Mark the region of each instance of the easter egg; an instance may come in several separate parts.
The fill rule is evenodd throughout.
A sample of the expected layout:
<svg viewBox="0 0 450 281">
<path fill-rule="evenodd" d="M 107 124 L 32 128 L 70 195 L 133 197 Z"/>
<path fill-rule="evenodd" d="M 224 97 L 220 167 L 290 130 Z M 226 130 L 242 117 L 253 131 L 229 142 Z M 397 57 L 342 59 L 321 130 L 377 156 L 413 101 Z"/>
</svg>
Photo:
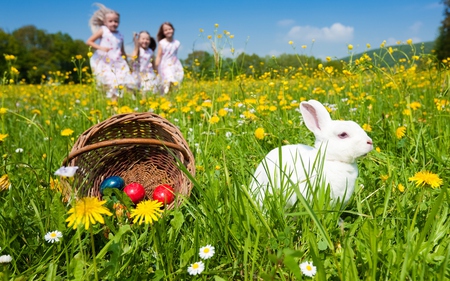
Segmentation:
<svg viewBox="0 0 450 281">
<path fill-rule="evenodd" d="M 107 178 L 101 183 L 100 188 L 100 192 L 103 196 L 103 193 L 104 189 L 109 188 L 116 188 L 120 190 L 121 190 L 124 188 L 125 184 L 124 180 L 121 177 L 117 176 L 112 176 Z"/>
<path fill-rule="evenodd" d="M 154 191 L 152 197 L 153 199 L 158 201 L 164 204 L 169 204 L 173 202 L 174 198 L 174 190 L 170 185 L 166 184 L 162 184 L 162 185 L 157 186 Z"/>
<path fill-rule="evenodd" d="M 141 201 L 145 198 L 145 189 L 141 184 L 137 183 L 134 182 L 127 185 L 123 190 L 130 198 L 133 202 L 135 204 L 139 203 Z"/>
</svg>

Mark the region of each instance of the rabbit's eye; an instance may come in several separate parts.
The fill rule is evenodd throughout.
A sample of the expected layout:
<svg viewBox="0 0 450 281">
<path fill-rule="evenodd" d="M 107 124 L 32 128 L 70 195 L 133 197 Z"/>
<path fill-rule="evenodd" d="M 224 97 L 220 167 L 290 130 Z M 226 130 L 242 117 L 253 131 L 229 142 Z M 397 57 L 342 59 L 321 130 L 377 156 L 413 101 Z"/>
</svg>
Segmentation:
<svg viewBox="0 0 450 281">
<path fill-rule="evenodd" d="M 350 136 L 345 132 L 341 132 L 343 133 L 338 134 L 338 137 L 342 139 L 344 139 Z"/>
</svg>

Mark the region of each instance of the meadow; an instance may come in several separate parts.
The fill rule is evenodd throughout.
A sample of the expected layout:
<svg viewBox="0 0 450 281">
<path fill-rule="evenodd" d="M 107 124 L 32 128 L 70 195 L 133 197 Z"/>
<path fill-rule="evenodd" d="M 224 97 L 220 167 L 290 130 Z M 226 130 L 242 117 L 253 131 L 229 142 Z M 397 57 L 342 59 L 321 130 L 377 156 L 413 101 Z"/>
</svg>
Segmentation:
<svg viewBox="0 0 450 281">
<path fill-rule="evenodd" d="M 392 68 L 383 64 L 383 58 L 390 57 L 395 48 L 382 48 L 377 57 L 362 56 L 345 64 L 342 71 L 320 64 L 312 69 L 305 61 L 303 67 L 269 68 L 261 75 L 241 75 L 233 73 L 210 80 L 202 79 L 201 73 L 187 72 L 180 89 L 164 96 L 148 94 L 134 99 L 129 92 L 114 103 L 105 98 L 105 94 L 96 89 L 86 67 L 87 54 L 73 58 L 82 83 L 64 83 L 65 73 L 49 73 L 39 85 L 28 85 L 15 80 L 14 71 L 6 73 L 0 86 L 1 107 L 0 156 L 0 280 L 329 280 L 450 280 L 449 160 L 450 134 L 449 61 L 436 61 L 433 55 L 412 48 L 398 59 Z M 130 205 L 120 208 L 110 202 L 105 202 L 106 211 L 86 228 L 67 223 L 76 200 L 66 201 L 60 177 L 55 175 L 79 135 L 92 126 L 115 114 L 147 111 L 157 113 L 179 127 L 195 156 L 196 170 L 191 194 L 180 206 L 162 212 L 153 223 L 136 224 L 128 215 L 135 207 Z M 302 100 L 316 99 L 325 104 L 333 119 L 352 120 L 360 124 L 373 140 L 374 150 L 358 161 L 359 171 L 356 190 L 349 203 L 341 209 L 329 205 L 326 194 L 309 202 L 301 200 L 291 208 L 285 208 L 286 198 L 282 196 L 268 197 L 261 209 L 248 188 L 255 167 L 269 151 L 281 145 L 300 143 L 313 145 L 313 136 L 304 125 L 298 109 Z M 317 271 L 311 278 L 302 272 L 299 265 L 310 261 Z M 202 258 L 198 251 L 206 245 L 214 254 Z M 191 275 L 193 266 L 199 270 L 197 275 Z M 14 57 L 8 56 L 8 61 L 13 67 Z"/>
</svg>

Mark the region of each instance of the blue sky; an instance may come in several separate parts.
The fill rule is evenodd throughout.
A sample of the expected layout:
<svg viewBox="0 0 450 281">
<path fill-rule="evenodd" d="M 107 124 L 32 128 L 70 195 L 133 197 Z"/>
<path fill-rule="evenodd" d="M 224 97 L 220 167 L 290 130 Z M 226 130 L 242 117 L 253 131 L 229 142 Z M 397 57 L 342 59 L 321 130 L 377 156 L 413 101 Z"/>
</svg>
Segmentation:
<svg viewBox="0 0 450 281">
<path fill-rule="evenodd" d="M 414 43 L 434 40 L 438 34 L 438 29 L 443 19 L 444 8 L 440 0 L 412 0 L 344 1 L 332 0 L 314 1 L 290 0 L 267 1 L 263 0 L 194 1 L 163 1 L 108 1 L 98 1 L 119 12 L 121 16 L 119 30 L 124 36 L 127 53 L 132 51 L 132 31 L 148 30 L 155 37 L 161 22 L 171 21 L 175 28 L 175 37 L 183 44 L 178 56 L 183 59 L 194 50 L 204 50 L 212 52 L 211 45 L 206 36 L 214 34 L 215 24 L 219 25 L 217 32 L 223 34 L 224 29 L 234 36 L 231 42 L 236 54 L 243 52 L 260 56 L 293 53 L 312 55 L 323 59 L 327 56 L 340 59 L 348 54 L 347 45 L 352 43 L 355 53 L 366 51 L 366 43 L 376 49 L 385 39 L 388 46 L 411 39 Z M 85 41 L 92 35 L 87 21 L 96 9 L 92 4 L 97 1 L 25 0 L 2 1 L 0 12 L 0 27 L 8 33 L 25 25 L 31 24 L 50 33 L 62 32 L 67 33 L 73 38 Z M 224 42 L 218 47 L 224 55 L 230 56 L 231 45 Z M 289 45 L 288 41 L 293 41 L 294 45 Z"/>
</svg>

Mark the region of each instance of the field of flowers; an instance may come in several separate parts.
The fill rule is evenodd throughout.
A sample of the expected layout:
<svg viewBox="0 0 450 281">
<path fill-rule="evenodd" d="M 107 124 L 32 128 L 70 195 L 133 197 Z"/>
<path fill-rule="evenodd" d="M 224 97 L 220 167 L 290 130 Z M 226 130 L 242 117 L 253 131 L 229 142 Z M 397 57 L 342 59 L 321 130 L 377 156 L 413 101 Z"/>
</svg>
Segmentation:
<svg viewBox="0 0 450 281">
<path fill-rule="evenodd" d="M 421 54 L 412 50 L 414 54 L 405 54 L 394 67 L 384 67 L 381 54 L 378 59 L 365 56 L 345 64 L 343 72 L 328 66 L 268 69 L 262 76 L 238 75 L 232 79 L 201 80 L 196 73 L 188 73 L 180 89 L 165 96 L 153 95 L 133 97 L 130 92 L 113 104 L 94 87 L 83 65 L 84 55 L 75 58 L 82 83 L 70 85 L 57 83 L 64 73 L 49 74 L 40 85 L 26 85 L 14 80 L 13 69 L 0 86 L 0 156 L 0 280 L 309 280 L 442 280 L 450 278 L 449 162 L 450 140 L 450 74 L 446 62 L 437 62 L 431 54 Z M 148 111 L 157 113 L 179 127 L 195 156 L 196 170 L 191 196 L 175 209 L 156 212 L 152 223 L 133 223 L 134 218 L 151 219 L 151 214 L 129 204 L 120 205 L 88 198 L 66 201 L 61 177 L 55 174 L 80 134 L 92 126 L 115 114 Z M 262 210 L 248 189 L 255 167 L 270 150 L 281 145 L 300 143 L 313 145 L 313 136 L 304 125 L 298 109 L 300 101 L 315 99 L 325 104 L 333 119 L 352 120 L 360 124 L 373 140 L 375 150 L 358 162 L 360 172 L 355 193 L 345 209 L 335 209 L 321 199 L 311 204 L 302 202 L 287 210 L 284 197 L 269 198 Z M 384 48 L 383 55 L 396 51 Z M 337 225 L 340 217 L 344 224 Z"/>
</svg>

